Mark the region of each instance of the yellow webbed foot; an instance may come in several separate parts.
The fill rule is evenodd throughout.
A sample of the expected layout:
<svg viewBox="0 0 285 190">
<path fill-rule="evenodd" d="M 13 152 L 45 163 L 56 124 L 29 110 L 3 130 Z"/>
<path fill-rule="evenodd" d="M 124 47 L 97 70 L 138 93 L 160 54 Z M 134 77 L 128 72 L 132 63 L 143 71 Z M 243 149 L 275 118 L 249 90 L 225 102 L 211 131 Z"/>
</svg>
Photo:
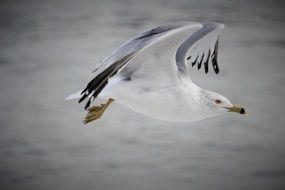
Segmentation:
<svg viewBox="0 0 285 190">
<path fill-rule="evenodd" d="M 84 120 L 83 121 L 84 124 L 86 124 L 90 122 L 98 119 L 102 116 L 104 112 L 107 108 L 114 100 L 111 98 L 104 104 L 99 105 L 101 106 L 94 106 L 90 108 L 87 110 L 88 112 Z"/>
</svg>

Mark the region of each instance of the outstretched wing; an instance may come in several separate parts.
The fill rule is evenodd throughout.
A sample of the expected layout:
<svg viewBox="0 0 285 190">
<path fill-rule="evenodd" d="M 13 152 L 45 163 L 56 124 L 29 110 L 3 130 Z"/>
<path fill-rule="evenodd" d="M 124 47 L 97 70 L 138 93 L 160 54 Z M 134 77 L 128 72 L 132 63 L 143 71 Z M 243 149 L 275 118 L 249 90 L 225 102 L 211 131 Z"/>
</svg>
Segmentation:
<svg viewBox="0 0 285 190">
<path fill-rule="evenodd" d="M 212 63 L 213 68 L 216 74 L 220 73 L 217 60 L 218 52 L 218 46 L 219 36 L 224 28 L 224 24 L 214 23 L 203 23 L 203 27 L 198 31 L 192 35 L 186 40 L 184 41 L 178 49 L 176 55 L 176 62 L 186 66 L 189 62 L 193 67 L 197 64 L 198 71 L 204 64 L 205 73 L 208 73 L 209 63 Z M 181 73 L 188 73 L 188 69 L 189 68 L 185 67 L 181 69 Z"/>
<path fill-rule="evenodd" d="M 187 60 L 192 61 L 194 56 L 196 60 L 195 63 L 198 63 L 198 70 L 202 62 L 208 62 L 210 58 L 215 66 L 216 64 L 217 47 L 212 47 L 212 41 L 215 42 L 215 27 L 212 27 L 210 23 L 203 24 L 198 23 L 181 22 L 158 27 L 137 36 L 127 42 L 114 51 L 111 56 L 98 65 L 94 72 L 96 76 L 86 87 L 82 92 L 82 96 L 79 101 L 80 102 L 89 97 L 89 99 L 85 107 L 86 110 L 92 102 L 107 84 L 109 78 L 115 75 L 127 80 L 140 80 L 147 84 L 149 82 L 159 86 L 169 85 L 171 83 L 179 81 L 181 76 L 189 76 Z M 207 51 L 207 49 L 210 55 L 205 56 L 203 53 Z M 219 25 L 214 23 L 213 23 L 213 25 Z"/>
<path fill-rule="evenodd" d="M 108 83 L 108 79 L 115 75 L 128 79 L 143 78 L 147 81 L 152 81 L 156 80 L 157 85 L 161 80 L 164 83 L 168 83 L 178 78 L 178 71 L 175 62 L 175 53 L 180 44 L 192 34 L 203 26 L 199 23 L 182 22 L 161 26 L 160 26 L 135 37 L 125 43 L 119 47 L 107 58 L 99 64 L 96 67 L 94 71 L 95 76 L 93 80 L 90 81 L 82 92 L 79 102 L 83 101 L 87 98 L 89 98 L 85 106 L 85 110 L 89 107 L 91 103 L 99 94 Z M 159 78 L 159 80 L 155 79 Z"/>
<path fill-rule="evenodd" d="M 118 74 L 126 78 L 134 80 L 138 78 L 145 83 L 151 82 L 151 83 L 159 86 L 168 85 L 171 83 L 179 81 L 181 77 L 185 77 L 190 78 L 189 69 L 189 65 L 195 66 L 196 64 L 199 70 L 204 64 L 206 74 L 209 71 L 208 67 L 209 63 L 212 63 L 215 73 L 219 73 L 218 61 L 217 63 L 218 43 L 218 38 L 224 27 L 224 24 L 212 23 L 182 23 L 178 28 L 172 29 L 160 37 L 156 37 L 154 41 L 150 43 L 145 47 L 140 50 Z M 147 37 L 140 37 L 139 39 L 147 38 L 153 35 L 147 35 Z"/>
</svg>

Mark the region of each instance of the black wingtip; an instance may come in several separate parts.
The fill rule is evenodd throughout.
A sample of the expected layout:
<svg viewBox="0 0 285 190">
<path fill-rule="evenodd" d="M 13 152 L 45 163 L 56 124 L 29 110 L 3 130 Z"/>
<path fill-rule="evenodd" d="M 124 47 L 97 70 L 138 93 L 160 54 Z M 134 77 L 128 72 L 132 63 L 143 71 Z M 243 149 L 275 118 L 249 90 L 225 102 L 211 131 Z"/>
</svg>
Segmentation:
<svg viewBox="0 0 285 190">
<path fill-rule="evenodd" d="M 136 52 L 132 52 L 129 54 L 117 61 L 112 64 L 107 68 L 99 74 L 87 84 L 86 88 L 82 91 L 81 95 L 82 95 L 80 99 L 79 98 L 79 103 L 80 103 L 89 97 L 89 98 L 84 108 L 85 108 L 86 111 L 90 106 L 93 100 L 95 100 L 99 94 L 107 84 L 109 78 L 116 74 L 119 69 L 133 57 Z"/>
<path fill-rule="evenodd" d="M 218 38 L 215 44 L 213 55 L 212 62 L 213 68 L 216 74 L 220 73 L 219 72 L 218 61 L 217 63 L 218 55 L 218 44 L 219 40 Z"/>
<path fill-rule="evenodd" d="M 200 68 L 201 68 L 204 56 L 204 54 L 203 52 L 200 62 L 198 64 L 198 70 L 200 70 Z"/>
<path fill-rule="evenodd" d="M 211 52 L 209 49 L 207 57 L 206 62 L 204 62 L 205 71 L 206 75 L 208 72 L 208 68 L 209 60 Z"/>
<path fill-rule="evenodd" d="M 86 92 L 84 95 L 83 93 L 83 97 L 82 95 L 78 102 L 81 103 L 88 95 Z"/>
<path fill-rule="evenodd" d="M 217 65 L 216 66 L 215 68 L 214 66 L 214 70 L 217 75 L 219 73 L 219 69 Z"/>
<path fill-rule="evenodd" d="M 207 75 L 208 71 L 208 64 L 209 63 L 205 62 L 205 72 Z"/>
<path fill-rule="evenodd" d="M 192 67 L 195 66 L 196 63 L 198 59 L 198 55 L 193 63 L 192 61 Z"/>
<path fill-rule="evenodd" d="M 84 108 L 86 110 L 90 107 L 91 101 L 91 99 L 89 99 L 86 104 Z"/>
<path fill-rule="evenodd" d="M 212 62 L 213 68 L 215 73 L 218 74 L 219 73 L 219 69 L 216 56 L 214 56 L 212 60 Z"/>
</svg>

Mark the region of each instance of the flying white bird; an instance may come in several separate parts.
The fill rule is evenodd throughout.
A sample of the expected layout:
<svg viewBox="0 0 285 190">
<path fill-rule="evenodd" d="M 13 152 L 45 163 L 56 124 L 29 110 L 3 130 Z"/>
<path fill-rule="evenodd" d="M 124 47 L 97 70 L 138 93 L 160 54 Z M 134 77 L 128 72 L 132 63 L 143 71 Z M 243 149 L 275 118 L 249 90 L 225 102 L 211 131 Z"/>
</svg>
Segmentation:
<svg viewBox="0 0 285 190">
<path fill-rule="evenodd" d="M 85 108 L 88 112 L 87 116 L 83 122 L 88 123 L 101 117 L 108 106 L 115 101 L 135 111 L 150 117 L 166 121 L 187 122 L 194 121 L 213 116 L 227 112 L 236 112 L 241 114 L 245 114 L 245 110 L 238 106 L 233 105 L 228 99 L 221 95 L 201 88 L 192 82 L 189 72 L 190 67 L 197 66 L 198 70 L 203 66 L 206 74 L 209 69 L 209 63 L 212 64 L 215 74 L 219 73 L 217 60 L 218 50 L 218 40 L 220 34 L 224 28 L 223 24 L 214 23 L 180 22 L 157 27 L 134 37 L 119 47 L 106 59 L 96 66 L 94 73 L 95 77 L 87 85 L 85 89 L 69 96 L 67 99 L 71 99 L 80 98 L 79 103 L 88 98 Z M 98 97 L 108 100 L 107 102 L 98 106 L 90 107 L 91 102 Z"/>
</svg>

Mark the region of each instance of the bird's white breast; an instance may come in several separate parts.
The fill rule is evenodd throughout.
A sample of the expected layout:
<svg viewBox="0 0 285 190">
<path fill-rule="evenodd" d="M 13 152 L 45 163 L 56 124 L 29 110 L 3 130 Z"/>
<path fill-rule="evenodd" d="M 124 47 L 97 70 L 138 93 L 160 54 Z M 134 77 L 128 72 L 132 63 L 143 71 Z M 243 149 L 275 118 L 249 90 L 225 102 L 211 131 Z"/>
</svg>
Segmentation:
<svg viewBox="0 0 285 190">
<path fill-rule="evenodd" d="M 102 96 L 106 98 L 110 97 L 115 99 L 119 103 L 135 111 L 147 116 L 161 120 L 168 121 L 174 121 L 181 122 L 192 121 L 199 120 L 205 117 L 201 114 L 199 103 L 195 96 L 195 92 L 189 92 L 189 89 L 186 89 L 179 86 L 165 87 L 156 87 L 148 88 L 134 82 L 129 82 L 117 81 L 113 82 L 111 81 L 110 85 L 102 92 Z"/>
</svg>

